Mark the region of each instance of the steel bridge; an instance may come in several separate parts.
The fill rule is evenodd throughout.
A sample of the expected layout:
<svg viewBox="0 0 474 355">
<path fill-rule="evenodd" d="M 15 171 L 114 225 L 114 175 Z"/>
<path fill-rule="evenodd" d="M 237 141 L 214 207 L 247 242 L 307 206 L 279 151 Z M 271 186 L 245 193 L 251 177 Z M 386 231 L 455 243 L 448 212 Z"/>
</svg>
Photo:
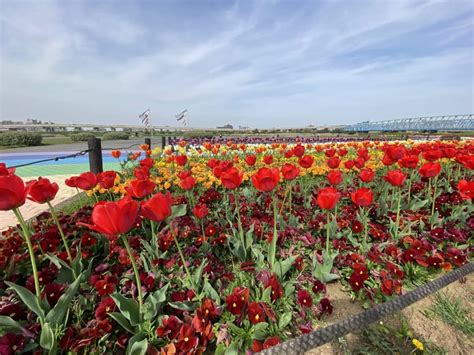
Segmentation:
<svg viewBox="0 0 474 355">
<path fill-rule="evenodd" d="M 344 127 L 346 131 L 368 132 L 369 131 L 465 131 L 474 130 L 474 114 L 461 114 L 459 115 L 450 115 L 408 118 L 380 121 L 367 121 Z"/>
</svg>

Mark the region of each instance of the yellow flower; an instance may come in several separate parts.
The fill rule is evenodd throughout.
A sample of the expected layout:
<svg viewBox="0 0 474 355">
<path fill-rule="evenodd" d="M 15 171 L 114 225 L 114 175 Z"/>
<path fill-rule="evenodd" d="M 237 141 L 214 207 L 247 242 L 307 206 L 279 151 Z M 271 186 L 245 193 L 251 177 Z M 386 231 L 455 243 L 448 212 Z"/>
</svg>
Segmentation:
<svg viewBox="0 0 474 355">
<path fill-rule="evenodd" d="M 424 351 L 424 347 L 422 342 L 417 339 L 413 339 L 412 342 L 413 344 L 418 350 L 423 351 Z"/>
</svg>

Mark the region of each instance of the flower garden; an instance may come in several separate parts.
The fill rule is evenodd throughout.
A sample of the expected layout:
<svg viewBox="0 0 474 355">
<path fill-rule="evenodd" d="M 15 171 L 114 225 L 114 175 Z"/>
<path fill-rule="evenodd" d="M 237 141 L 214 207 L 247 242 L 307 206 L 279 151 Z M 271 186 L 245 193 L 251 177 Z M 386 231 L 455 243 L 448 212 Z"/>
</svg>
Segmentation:
<svg viewBox="0 0 474 355">
<path fill-rule="evenodd" d="M 180 354 L 212 352 L 222 354 L 257 352 L 316 329 L 334 309 L 326 285 L 336 281 L 356 301 L 367 307 L 391 299 L 468 262 L 473 251 L 474 199 L 474 143 L 468 141 L 422 142 L 383 142 L 373 141 L 315 144 L 302 142 L 261 144 L 238 144 L 229 140 L 221 145 L 204 141 L 194 146 L 182 141 L 161 151 L 143 146 L 141 153 L 112 152 L 123 169 L 95 174 L 89 172 L 67 179 L 66 185 L 86 192 L 86 202 L 72 214 L 59 213 L 52 204 L 59 186 L 43 178 L 25 182 L 11 169 L 0 163 L 0 211 L 13 210 L 20 225 L 3 232 L 0 241 L 0 354 L 29 353 L 43 354 L 74 353 Z M 26 199 L 48 206 L 50 211 L 29 222 L 24 220 L 19 209 Z"/>
</svg>

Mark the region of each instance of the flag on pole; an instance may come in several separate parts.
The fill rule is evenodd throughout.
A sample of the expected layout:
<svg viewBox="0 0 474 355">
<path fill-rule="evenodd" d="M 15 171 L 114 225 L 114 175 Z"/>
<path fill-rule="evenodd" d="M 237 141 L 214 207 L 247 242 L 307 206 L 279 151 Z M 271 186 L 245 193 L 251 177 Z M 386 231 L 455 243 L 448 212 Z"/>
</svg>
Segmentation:
<svg viewBox="0 0 474 355">
<path fill-rule="evenodd" d="M 144 127 L 149 127 L 150 125 L 150 117 L 151 119 L 150 109 L 148 109 L 140 115 L 139 116 L 139 117 L 144 125 L 146 126 Z"/>
<path fill-rule="evenodd" d="M 182 122 L 185 127 L 187 124 L 188 110 L 186 109 L 180 113 L 176 115 L 175 116 L 178 122 Z"/>
</svg>

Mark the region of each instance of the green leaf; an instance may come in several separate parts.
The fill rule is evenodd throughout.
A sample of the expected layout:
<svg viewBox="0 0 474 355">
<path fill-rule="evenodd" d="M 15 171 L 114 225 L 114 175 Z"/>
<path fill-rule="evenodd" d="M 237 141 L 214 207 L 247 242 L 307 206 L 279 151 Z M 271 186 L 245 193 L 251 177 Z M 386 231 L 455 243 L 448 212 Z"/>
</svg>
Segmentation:
<svg viewBox="0 0 474 355">
<path fill-rule="evenodd" d="M 50 350 L 54 347 L 55 338 L 54 333 L 51 327 L 50 323 L 44 323 L 41 330 L 40 341 L 40 346 L 45 349 Z"/>
<path fill-rule="evenodd" d="M 424 199 L 426 200 L 416 200 L 412 201 L 411 206 L 409 209 L 413 211 L 417 211 L 424 207 L 429 201 L 429 199 Z"/>
<path fill-rule="evenodd" d="M 44 319 L 44 312 L 36 295 L 24 287 L 15 284 L 11 282 L 5 281 L 5 283 L 15 291 L 25 305 L 32 311 L 38 315 L 42 319 Z"/>
<path fill-rule="evenodd" d="M 272 269 L 272 271 L 276 273 L 280 280 L 282 280 L 285 275 L 291 268 L 295 261 L 297 257 L 298 256 L 290 256 L 290 257 L 282 261 L 277 261 L 274 265 Z"/>
<path fill-rule="evenodd" d="M 271 303 L 271 295 L 272 289 L 269 285 L 264 291 L 261 298 L 262 302 L 269 303 Z"/>
<path fill-rule="evenodd" d="M 193 276 L 194 280 L 194 284 L 199 290 L 202 279 L 202 275 L 205 264 L 206 266 L 207 259 L 205 258 L 204 257 L 198 269 L 196 269 Z M 190 286 L 192 286 L 191 284 Z"/>
<path fill-rule="evenodd" d="M 72 268 L 76 274 L 77 275 L 81 274 L 83 269 L 83 262 L 80 244 L 79 244 L 76 257 L 73 261 L 72 264 Z"/>
<path fill-rule="evenodd" d="M 220 302 L 220 297 L 218 293 L 217 292 L 208 281 L 207 278 L 204 281 L 203 291 L 207 297 L 215 301 L 219 304 Z"/>
<path fill-rule="evenodd" d="M 227 355 L 238 355 L 239 353 L 240 347 L 238 342 L 234 341 L 235 342 L 231 342 L 231 343 L 227 349 L 226 349 L 224 354 Z"/>
<path fill-rule="evenodd" d="M 265 322 L 261 322 L 256 324 L 253 326 L 253 336 L 255 339 L 262 340 L 266 338 L 267 336 L 267 334 L 266 329 L 267 329 L 269 324 Z"/>
<path fill-rule="evenodd" d="M 244 336 L 246 333 L 245 329 L 243 329 L 239 327 L 232 322 L 227 322 L 227 325 L 232 332 L 236 335 L 240 336 Z"/>
<path fill-rule="evenodd" d="M 140 317 L 139 306 L 136 300 L 125 297 L 119 293 L 113 293 L 111 296 L 115 302 L 120 311 L 125 317 L 125 318 L 129 320 L 132 325 L 138 325 L 140 322 Z"/>
<path fill-rule="evenodd" d="M 281 331 L 282 330 L 289 324 L 290 324 L 292 318 L 292 314 L 291 312 L 287 312 L 287 313 L 282 314 L 280 318 L 279 317 L 278 326 Z"/>
<path fill-rule="evenodd" d="M 69 308 L 73 298 L 76 294 L 79 288 L 80 282 L 82 277 L 81 273 L 77 278 L 69 287 L 64 294 L 60 297 L 58 301 L 52 310 L 50 310 L 46 316 L 46 321 L 55 324 L 61 324 Z"/>
<path fill-rule="evenodd" d="M 110 312 L 108 315 L 123 327 L 124 329 L 133 334 L 135 333 L 135 331 L 128 320 L 128 319 L 125 318 L 125 316 L 118 312 Z"/>
<path fill-rule="evenodd" d="M 176 218 L 179 217 L 185 216 L 187 211 L 187 205 L 185 204 L 180 204 L 182 205 L 173 206 L 171 207 L 172 211 L 171 215 L 168 218 L 168 220 L 171 220 Z"/>
<path fill-rule="evenodd" d="M 169 284 L 167 284 L 159 290 L 152 293 L 147 297 L 143 308 L 144 318 L 149 320 L 154 318 L 158 312 L 161 303 L 163 303 L 166 299 L 166 294 Z"/>
<path fill-rule="evenodd" d="M 16 321 L 10 317 L 8 316 L 0 316 L 0 327 L 5 328 L 15 329 L 16 330 L 23 331 L 23 327 Z"/>
<path fill-rule="evenodd" d="M 193 311 L 198 307 L 192 302 L 182 302 L 176 301 L 178 302 L 169 302 L 168 305 L 172 307 L 180 310 L 189 311 Z"/>
<path fill-rule="evenodd" d="M 148 346 L 148 340 L 146 339 L 146 335 L 143 333 L 138 333 L 130 339 L 128 345 L 126 353 L 128 355 L 143 355 L 146 353 Z"/>
</svg>

